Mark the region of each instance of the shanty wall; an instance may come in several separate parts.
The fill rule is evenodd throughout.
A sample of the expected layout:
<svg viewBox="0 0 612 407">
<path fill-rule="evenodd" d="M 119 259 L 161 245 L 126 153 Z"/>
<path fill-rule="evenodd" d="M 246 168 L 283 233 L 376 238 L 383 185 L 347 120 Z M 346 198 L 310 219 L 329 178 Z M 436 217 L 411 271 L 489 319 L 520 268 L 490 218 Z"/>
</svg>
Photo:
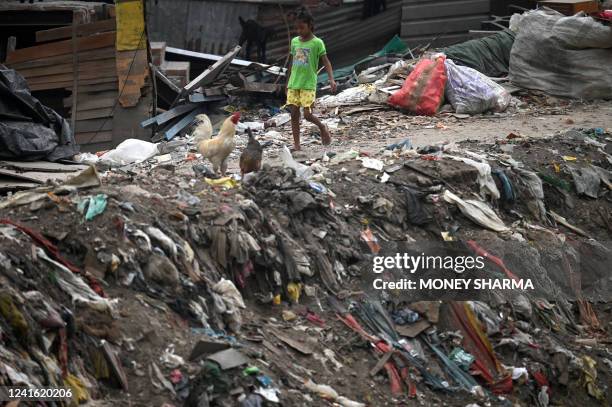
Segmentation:
<svg viewBox="0 0 612 407">
<path fill-rule="evenodd" d="M 297 5 L 245 2 L 233 1 L 171 0 L 147 0 L 147 6 L 149 35 L 153 41 L 165 41 L 168 45 L 200 52 L 223 54 L 235 47 L 241 32 L 238 17 L 257 20 L 261 25 L 272 28 L 274 33 L 267 46 L 268 62 L 283 61 L 287 53 L 289 41 L 288 35 L 293 36 L 293 23 L 289 14 L 296 9 Z M 402 0 L 387 0 L 387 11 L 362 21 L 362 2 L 341 4 L 334 6 L 322 1 L 309 0 L 301 2 L 308 6 L 315 18 L 316 34 L 326 42 L 329 54 L 334 58 L 334 62 L 339 65 L 343 62 L 352 62 L 366 54 L 377 50 L 382 46 L 395 34 L 399 34 Z"/>
<path fill-rule="evenodd" d="M 480 30 L 482 22 L 488 20 L 491 8 L 490 0 L 403 0 L 402 10 L 401 37 L 411 46 L 422 44 L 432 43 L 432 47 L 447 45 L 467 40 L 469 30 Z"/>
<path fill-rule="evenodd" d="M 230 51 L 237 43 L 241 32 L 238 16 L 242 16 L 245 20 L 257 18 L 258 4 L 234 2 L 193 0 L 147 0 L 147 18 L 149 35 L 152 41 L 165 41 L 170 46 L 201 52 L 216 54 L 224 54 Z"/>
</svg>

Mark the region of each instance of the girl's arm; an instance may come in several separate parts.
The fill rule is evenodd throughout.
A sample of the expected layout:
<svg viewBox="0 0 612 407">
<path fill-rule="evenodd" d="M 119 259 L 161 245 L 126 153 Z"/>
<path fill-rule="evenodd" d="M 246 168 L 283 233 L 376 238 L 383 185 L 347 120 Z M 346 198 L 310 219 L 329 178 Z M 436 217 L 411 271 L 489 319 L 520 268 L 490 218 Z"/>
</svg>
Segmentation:
<svg viewBox="0 0 612 407">
<path fill-rule="evenodd" d="M 321 60 L 327 72 L 330 86 L 332 92 L 335 93 L 337 88 L 336 82 L 335 82 L 333 74 L 333 69 L 330 61 L 326 54 L 322 56 L 321 55 Z"/>
<path fill-rule="evenodd" d="M 290 53 L 288 60 L 288 66 L 286 66 L 286 73 L 285 71 L 286 78 L 285 85 L 285 89 L 288 89 L 288 84 L 290 77 L 291 73 L 292 61 L 292 56 Z"/>
</svg>

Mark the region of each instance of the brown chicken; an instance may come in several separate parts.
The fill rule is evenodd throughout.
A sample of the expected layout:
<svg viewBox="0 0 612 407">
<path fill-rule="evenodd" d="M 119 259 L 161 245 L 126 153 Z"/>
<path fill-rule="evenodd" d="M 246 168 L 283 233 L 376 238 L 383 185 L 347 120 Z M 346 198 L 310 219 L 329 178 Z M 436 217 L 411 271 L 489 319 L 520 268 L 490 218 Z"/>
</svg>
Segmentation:
<svg viewBox="0 0 612 407">
<path fill-rule="evenodd" d="M 248 135 L 249 139 L 246 147 L 241 154 L 239 163 L 242 177 L 243 176 L 248 173 L 259 171 L 261 168 L 262 156 L 263 148 L 259 142 L 254 137 L 251 129 L 247 128 Z"/>
<path fill-rule="evenodd" d="M 216 174 L 220 169 L 222 177 L 223 175 L 224 177 L 227 169 L 227 159 L 235 146 L 235 140 L 236 126 L 240 118 L 240 112 L 235 112 L 227 119 L 223 123 L 217 136 L 211 139 L 200 141 L 198 144 L 198 149 L 204 158 L 209 159 L 213 166 L 213 170 Z"/>
</svg>

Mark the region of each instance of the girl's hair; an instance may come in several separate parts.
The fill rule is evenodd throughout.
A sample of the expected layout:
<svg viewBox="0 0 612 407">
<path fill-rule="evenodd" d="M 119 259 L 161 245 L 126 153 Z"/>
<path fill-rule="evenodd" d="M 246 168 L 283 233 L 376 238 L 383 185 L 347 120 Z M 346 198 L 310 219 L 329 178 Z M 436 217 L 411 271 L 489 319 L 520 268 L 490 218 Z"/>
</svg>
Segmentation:
<svg viewBox="0 0 612 407">
<path fill-rule="evenodd" d="M 303 8 L 299 9 L 296 16 L 296 21 L 304 22 L 305 23 L 309 25 L 311 29 L 314 29 L 314 19 L 313 17 L 307 9 L 303 7 Z"/>
</svg>

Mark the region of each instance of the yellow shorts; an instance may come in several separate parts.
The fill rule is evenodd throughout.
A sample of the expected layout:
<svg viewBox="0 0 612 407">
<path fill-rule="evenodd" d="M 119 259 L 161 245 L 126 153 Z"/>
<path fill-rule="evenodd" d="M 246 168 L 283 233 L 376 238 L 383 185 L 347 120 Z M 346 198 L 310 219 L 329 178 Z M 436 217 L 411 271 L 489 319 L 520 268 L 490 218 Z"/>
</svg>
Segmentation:
<svg viewBox="0 0 612 407">
<path fill-rule="evenodd" d="M 300 107 L 310 107 L 314 104 L 316 96 L 316 91 L 314 90 L 288 89 L 287 94 L 287 101 L 286 105 L 294 105 Z"/>
</svg>

